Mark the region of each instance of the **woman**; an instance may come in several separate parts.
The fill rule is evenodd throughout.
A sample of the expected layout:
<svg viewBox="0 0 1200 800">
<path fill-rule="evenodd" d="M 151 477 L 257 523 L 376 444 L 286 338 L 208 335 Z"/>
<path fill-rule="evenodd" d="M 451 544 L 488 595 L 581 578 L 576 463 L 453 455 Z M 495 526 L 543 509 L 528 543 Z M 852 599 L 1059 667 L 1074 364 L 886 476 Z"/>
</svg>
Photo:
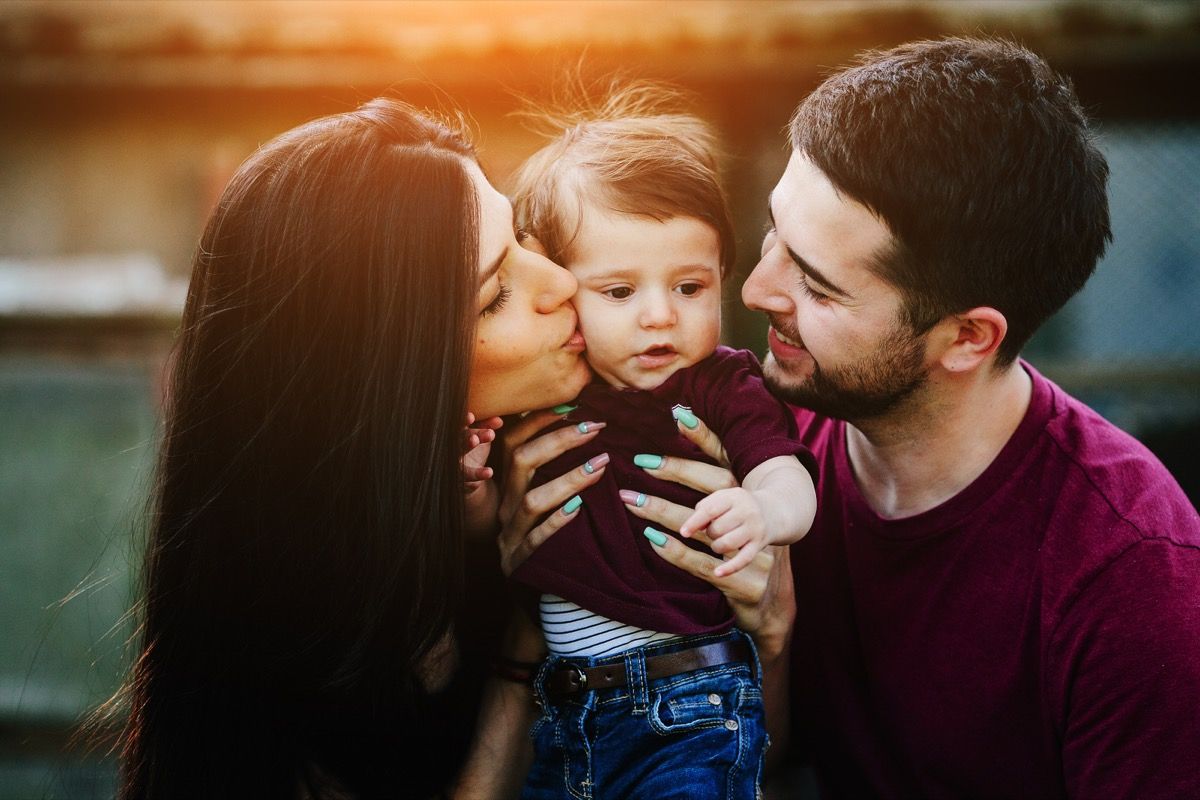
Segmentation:
<svg viewBox="0 0 1200 800">
<path fill-rule="evenodd" d="M 559 403 L 576 395 L 588 378 L 570 298 L 576 285 L 568 273 L 517 243 L 508 202 L 489 185 L 462 133 L 397 102 L 377 99 L 357 110 L 304 124 L 262 147 L 236 173 L 208 223 L 198 250 L 178 350 L 142 586 L 141 649 L 127 690 L 129 717 L 123 740 L 122 798 L 430 796 L 443 790 L 462 765 L 478 707 L 483 643 L 469 631 L 495 629 L 496 603 L 483 579 L 465 580 L 473 548 L 463 540 L 464 507 L 460 457 L 468 408 L 481 419 Z M 495 543 L 482 543 L 494 563 Z"/>
</svg>

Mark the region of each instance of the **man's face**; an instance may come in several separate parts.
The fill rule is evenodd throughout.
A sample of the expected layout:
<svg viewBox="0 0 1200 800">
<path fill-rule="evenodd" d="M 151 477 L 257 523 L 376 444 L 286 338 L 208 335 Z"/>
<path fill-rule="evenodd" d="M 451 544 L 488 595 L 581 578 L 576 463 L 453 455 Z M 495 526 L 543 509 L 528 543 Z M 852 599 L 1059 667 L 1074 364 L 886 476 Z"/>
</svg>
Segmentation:
<svg viewBox="0 0 1200 800">
<path fill-rule="evenodd" d="M 761 259 L 742 287 L 743 301 L 749 308 L 765 312 L 772 323 L 767 335 L 770 351 L 763 365 L 767 385 L 783 400 L 832 416 L 856 422 L 877 417 L 893 409 L 924 384 L 927 374 L 924 337 L 916 336 L 902 320 L 900 293 L 872 272 L 871 265 L 892 247 L 892 234 L 868 208 L 839 194 L 821 170 L 803 155 L 794 152 L 769 201 L 773 226 L 764 239 Z"/>
</svg>

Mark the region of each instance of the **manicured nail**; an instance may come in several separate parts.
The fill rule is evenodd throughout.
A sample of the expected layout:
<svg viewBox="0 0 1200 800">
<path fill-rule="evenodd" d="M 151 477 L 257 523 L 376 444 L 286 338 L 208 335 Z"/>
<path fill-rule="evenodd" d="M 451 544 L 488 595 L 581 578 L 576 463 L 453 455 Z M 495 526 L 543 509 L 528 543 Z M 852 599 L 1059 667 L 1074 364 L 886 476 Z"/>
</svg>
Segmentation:
<svg viewBox="0 0 1200 800">
<path fill-rule="evenodd" d="M 658 547 L 663 547 L 666 543 L 668 537 L 662 532 L 648 526 L 644 529 L 643 534 L 651 543 Z"/>
<path fill-rule="evenodd" d="M 563 515 L 569 515 L 581 507 L 583 501 L 579 495 L 575 495 L 566 502 L 562 508 L 561 511 Z"/>
<path fill-rule="evenodd" d="M 552 408 L 552 413 L 560 415 L 565 415 L 579 407 L 577 405 L 565 404 L 561 404 Z"/>
<path fill-rule="evenodd" d="M 651 454 L 636 454 L 633 461 L 636 466 L 646 469 L 657 469 L 661 467 L 664 461 L 663 456 Z"/>
<path fill-rule="evenodd" d="M 592 474 L 609 463 L 611 457 L 606 452 L 590 458 L 583 466 L 585 473 Z"/>
<path fill-rule="evenodd" d="M 629 490 L 620 490 L 619 493 L 621 499 L 624 503 L 638 507 L 644 507 L 647 501 L 647 496 L 643 493 L 639 493 Z"/>
<path fill-rule="evenodd" d="M 675 420 L 676 420 L 690 430 L 696 429 L 700 423 L 698 419 L 689 409 L 677 406 L 672 409 L 672 414 Z"/>
<path fill-rule="evenodd" d="M 605 427 L 606 423 L 602 422 L 588 421 L 578 423 L 575 427 L 579 434 L 585 434 L 599 430 Z"/>
<path fill-rule="evenodd" d="M 576 427 L 579 433 L 584 434 L 588 433 L 589 429 L 589 422 L 579 422 Z"/>
</svg>

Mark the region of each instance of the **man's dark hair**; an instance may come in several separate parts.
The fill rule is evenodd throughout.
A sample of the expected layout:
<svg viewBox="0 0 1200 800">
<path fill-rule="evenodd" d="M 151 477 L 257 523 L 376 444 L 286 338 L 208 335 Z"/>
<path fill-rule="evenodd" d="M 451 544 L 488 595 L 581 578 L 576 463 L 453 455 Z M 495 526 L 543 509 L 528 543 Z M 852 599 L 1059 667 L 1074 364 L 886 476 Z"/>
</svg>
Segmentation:
<svg viewBox="0 0 1200 800">
<path fill-rule="evenodd" d="M 998 350 L 997 365 L 1011 364 L 1035 330 L 1085 284 L 1111 237 L 1106 189 L 1108 170 L 1069 79 L 1054 72 L 1039 56 L 1013 43 L 988 39 L 951 38 L 918 42 L 864 55 L 858 64 L 829 78 L 801 103 L 790 123 L 791 146 L 821 169 L 839 191 L 868 207 L 888 226 L 895 240 L 892 252 L 882 253 L 873 268 L 904 295 L 906 322 L 921 333 L 947 315 L 986 305 L 1003 312 L 1010 327 Z"/>
</svg>

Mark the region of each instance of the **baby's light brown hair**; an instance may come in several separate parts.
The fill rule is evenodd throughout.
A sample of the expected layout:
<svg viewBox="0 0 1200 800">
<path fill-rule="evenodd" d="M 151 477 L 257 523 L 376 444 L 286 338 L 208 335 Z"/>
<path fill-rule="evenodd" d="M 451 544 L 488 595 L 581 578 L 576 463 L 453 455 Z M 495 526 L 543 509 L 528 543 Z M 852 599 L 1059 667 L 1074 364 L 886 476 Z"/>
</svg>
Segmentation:
<svg viewBox="0 0 1200 800">
<path fill-rule="evenodd" d="M 552 141 L 533 154 L 517 172 L 512 199 L 518 225 L 539 239 L 551 259 L 561 264 L 570 263 L 571 247 L 582 226 L 584 202 L 599 209 L 664 221 L 673 217 L 692 217 L 709 224 L 719 237 L 721 277 L 727 277 L 735 258 L 734 234 L 726 195 L 719 176 L 716 138 L 708 124 L 683 110 L 685 98 L 679 91 L 660 84 L 638 82 L 612 86 L 596 101 L 584 90 L 565 108 L 530 110 L 522 114 Z"/>
</svg>

